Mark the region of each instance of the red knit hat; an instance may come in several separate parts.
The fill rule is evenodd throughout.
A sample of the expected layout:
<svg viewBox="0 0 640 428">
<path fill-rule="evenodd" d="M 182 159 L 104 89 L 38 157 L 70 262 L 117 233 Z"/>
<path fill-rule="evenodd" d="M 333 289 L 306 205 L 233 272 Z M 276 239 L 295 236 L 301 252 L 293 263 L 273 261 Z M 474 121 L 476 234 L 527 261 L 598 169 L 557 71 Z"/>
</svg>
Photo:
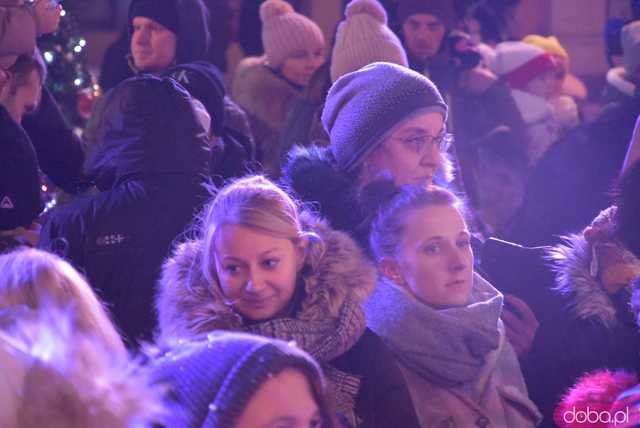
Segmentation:
<svg viewBox="0 0 640 428">
<path fill-rule="evenodd" d="M 491 66 L 492 70 L 499 76 L 504 77 L 513 88 L 524 88 L 530 81 L 547 72 L 555 70 L 558 66 L 557 61 L 552 54 L 547 53 L 541 48 L 522 42 L 504 42 L 496 45 L 496 54 Z"/>
</svg>

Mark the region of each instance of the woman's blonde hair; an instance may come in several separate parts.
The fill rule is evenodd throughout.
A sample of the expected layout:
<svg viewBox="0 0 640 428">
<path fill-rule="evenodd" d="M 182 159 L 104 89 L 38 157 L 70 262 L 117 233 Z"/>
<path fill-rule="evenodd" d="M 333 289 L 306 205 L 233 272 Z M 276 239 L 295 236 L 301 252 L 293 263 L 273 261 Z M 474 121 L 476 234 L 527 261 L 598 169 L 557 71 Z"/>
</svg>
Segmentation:
<svg viewBox="0 0 640 428">
<path fill-rule="evenodd" d="M 0 309 L 9 309 L 20 306 L 25 306 L 36 310 L 53 305 L 59 308 L 69 308 L 75 314 L 75 326 L 83 331 L 90 332 L 103 341 L 106 348 L 119 353 L 126 353 L 122 340 L 108 316 L 103 306 L 82 276 L 68 263 L 56 255 L 35 249 L 21 249 L 0 256 Z"/>
<path fill-rule="evenodd" d="M 202 262 L 202 272 L 210 284 L 217 281 L 214 259 L 215 255 L 215 239 L 220 226 L 227 225 L 239 225 L 280 238 L 289 239 L 296 245 L 300 244 L 302 240 L 308 240 L 305 262 L 314 269 L 324 252 L 324 244 L 318 235 L 311 231 L 305 229 L 298 204 L 285 192 L 265 177 L 257 175 L 239 179 L 222 188 L 211 202 L 205 207 L 200 222 L 200 237 L 203 245 Z"/>
</svg>

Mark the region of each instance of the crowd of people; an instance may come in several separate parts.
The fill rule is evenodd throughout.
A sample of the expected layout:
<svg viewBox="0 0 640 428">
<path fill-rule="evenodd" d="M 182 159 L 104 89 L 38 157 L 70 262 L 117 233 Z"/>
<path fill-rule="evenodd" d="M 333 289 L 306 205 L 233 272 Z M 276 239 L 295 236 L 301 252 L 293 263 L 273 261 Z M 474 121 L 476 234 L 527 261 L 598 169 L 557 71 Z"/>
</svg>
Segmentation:
<svg viewBox="0 0 640 428">
<path fill-rule="evenodd" d="M 72 130 L 45 84 L 48 70 L 37 48 L 36 37 L 56 31 L 62 8 L 57 0 L 0 0 L 0 398 L 2 427 L 366 427 L 631 427 L 640 425 L 640 97 L 640 21 L 628 22 L 612 38 L 623 48 L 606 77 L 605 93 L 599 99 L 571 72 L 569 54 L 555 36 L 530 35 L 519 41 L 509 38 L 508 21 L 519 1 L 350 0 L 331 41 L 314 21 L 284 0 L 264 0 L 259 7 L 263 53 L 249 52 L 229 77 L 214 63 L 224 55 L 219 25 L 224 7 L 201 0 L 131 0 L 126 32 L 106 53 L 100 80 L 106 85 L 84 130 Z M 65 196 L 44 211 L 41 183 L 43 175 Z M 585 107 L 596 98 L 601 108 L 595 114 Z"/>
</svg>

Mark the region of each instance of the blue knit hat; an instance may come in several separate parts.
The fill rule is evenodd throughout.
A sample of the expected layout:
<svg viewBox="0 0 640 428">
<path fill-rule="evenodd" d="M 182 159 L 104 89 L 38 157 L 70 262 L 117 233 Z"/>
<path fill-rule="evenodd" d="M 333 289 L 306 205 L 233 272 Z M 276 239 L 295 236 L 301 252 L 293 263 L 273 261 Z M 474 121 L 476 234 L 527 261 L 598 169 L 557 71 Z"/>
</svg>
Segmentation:
<svg viewBox="0 0 640 428">
<path fill-rule="evenodd" d="M 309 379 L 313 379 L 318 384 L 322 384 L 322 375 L 319 367 L 312 358 L 294 344 L 268 338 L 246 334 L 220 331 L 208 334 L 205 341 L 183 343 L 159 358 L 151 366 L 151 383 L 167 386 L 167 404 L 170 408 L 168 420 L 163 421 L 165 426 L 191 428 L 234 428 L 238 418 L 262 384 L 275 375 L 288 368 L 298 369 Z"/>
<path fill-rule="evenodd" d="M 435 85 L 427 78 L 405 67 L 389 63 L 377 62 L 343 76 L 334 83 L 328 93 L 321 119 L 325 129 L 330 136 L 330 148 L 341 170 L 352 172 L 359 166 L 364 158 L 374 151 L 393 128 L 416 113 L 432 111 L 441 113 L 445 122 L 447 114 L 447 106 Z"/>
</svg>

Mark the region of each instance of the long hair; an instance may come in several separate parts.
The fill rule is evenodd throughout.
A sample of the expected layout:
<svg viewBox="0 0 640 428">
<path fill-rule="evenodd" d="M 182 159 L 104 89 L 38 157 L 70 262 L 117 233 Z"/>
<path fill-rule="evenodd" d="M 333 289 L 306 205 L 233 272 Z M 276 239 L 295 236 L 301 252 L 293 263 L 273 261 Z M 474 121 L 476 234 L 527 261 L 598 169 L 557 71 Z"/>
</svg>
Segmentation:
<svg viewBox="0 0 640 428">
<path fill-rule="evenodd" d="M 74 324 L 80 330 L 93 333 L 111 353 L 126 354 L 126 350 L 120 337 L 103 306 L 82 276 L 68 263 L 54 254 L 35 249 L 21 249 L 0 256 L 0 309 L 4 310 L 22 306 L 37 310 L 50 302 L 60 308 L 70 307 L 74 314 Z"/>
</svg>

